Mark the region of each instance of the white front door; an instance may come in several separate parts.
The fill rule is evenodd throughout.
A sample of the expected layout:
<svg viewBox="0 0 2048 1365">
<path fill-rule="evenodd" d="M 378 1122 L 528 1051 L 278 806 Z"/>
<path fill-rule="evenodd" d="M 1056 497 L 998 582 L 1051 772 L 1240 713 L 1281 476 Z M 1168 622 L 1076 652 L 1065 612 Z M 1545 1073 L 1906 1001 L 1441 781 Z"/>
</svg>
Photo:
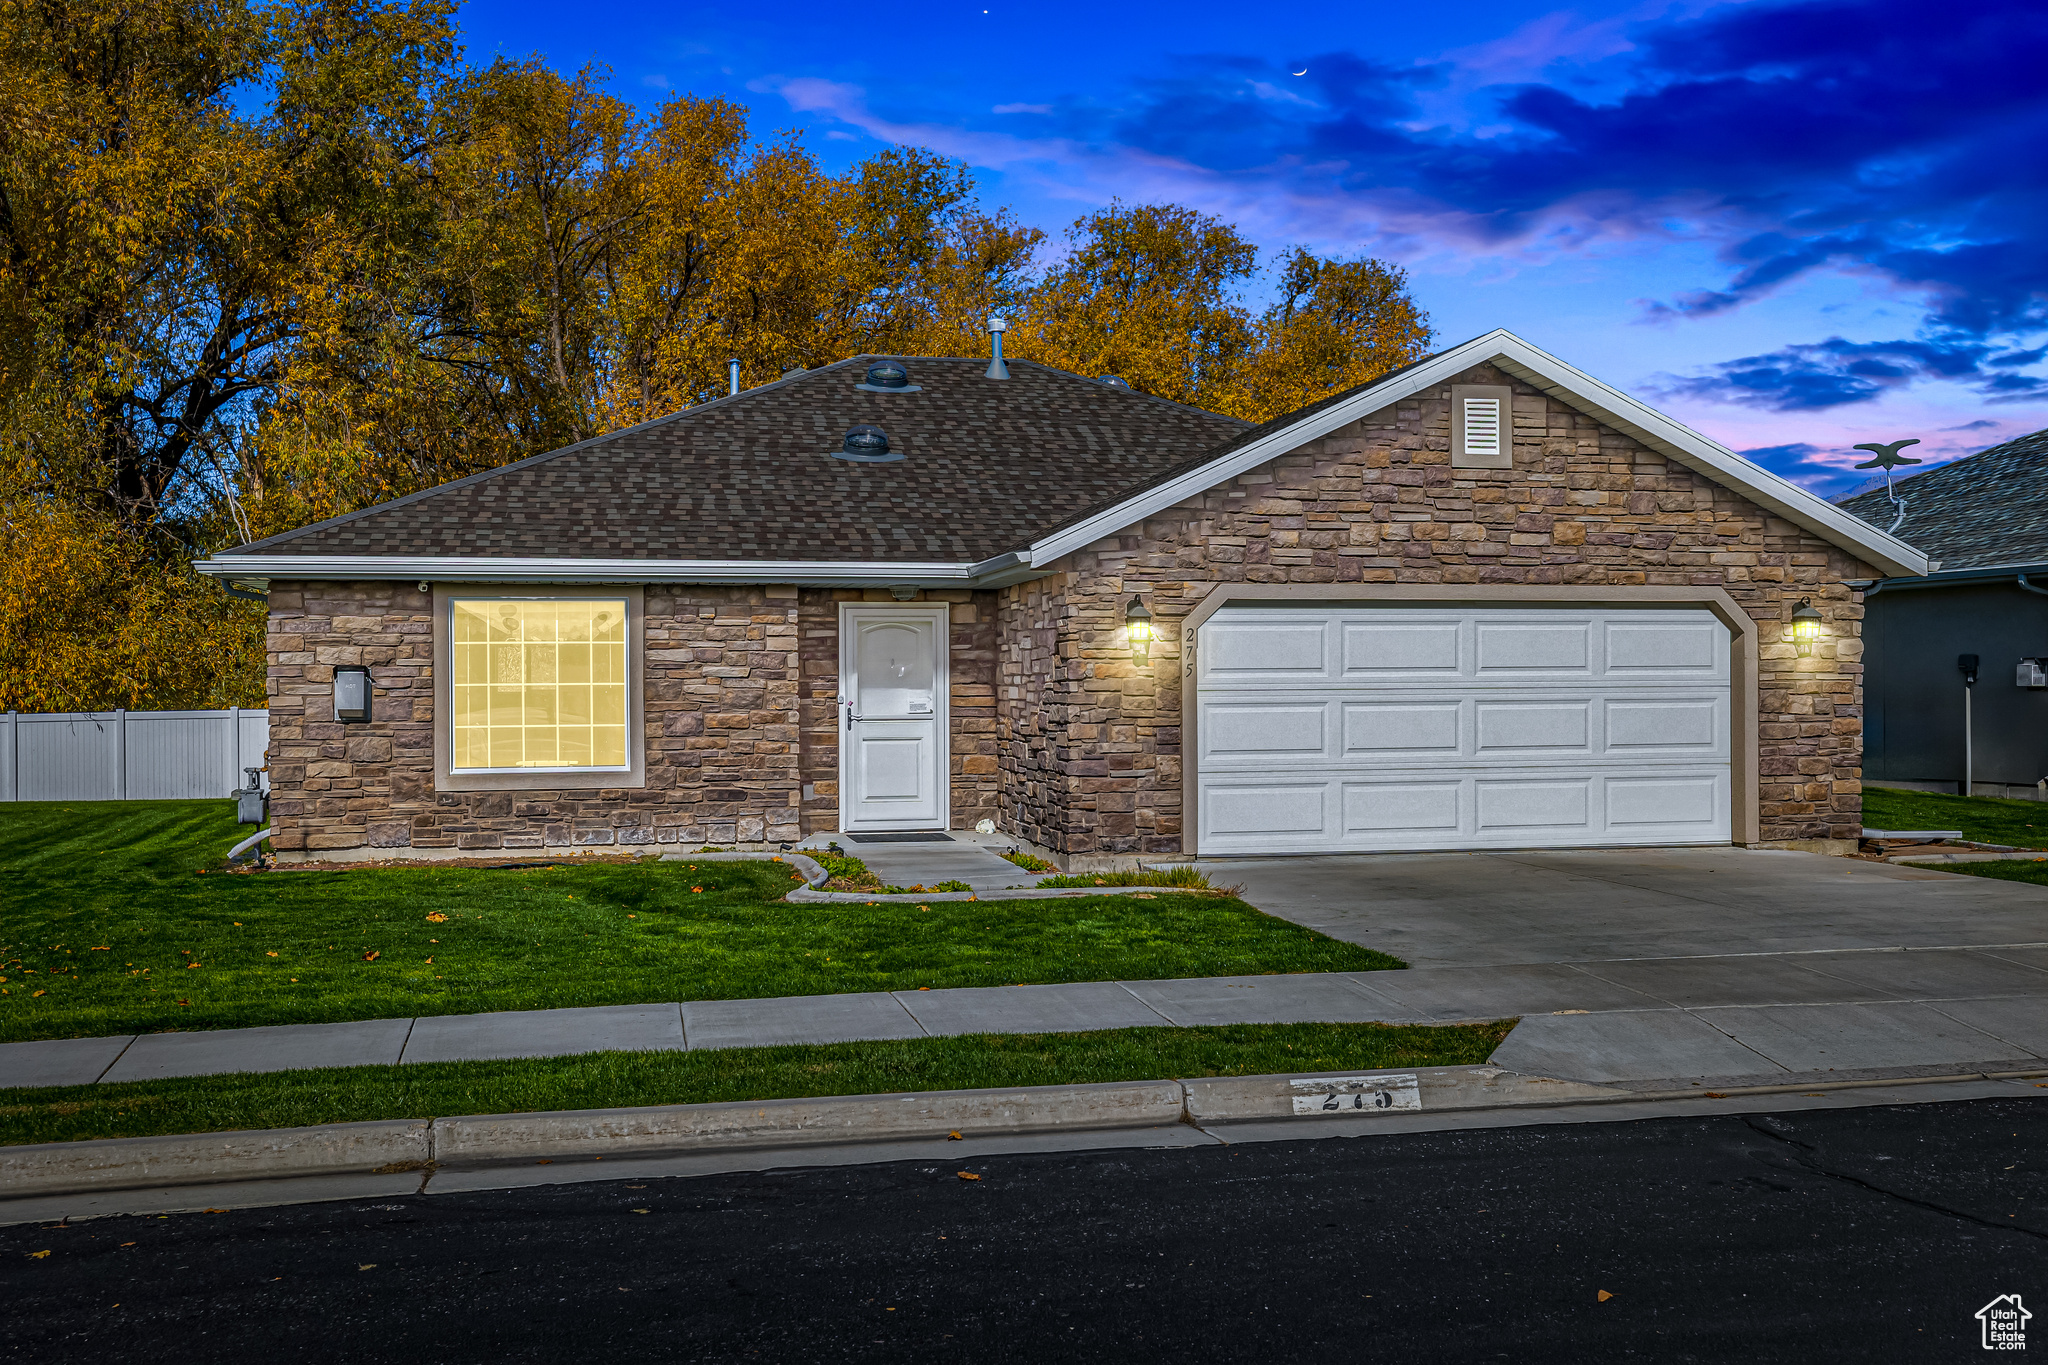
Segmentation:
<svg viewBox="0 0 2048 1365">
<path fill-rule="evenodd" d="M 947 825 L 947 606 L 895 606 L 846 606 L 841 614 L 841 828 L 850 831 L 931 828 Z"/>
</svg>

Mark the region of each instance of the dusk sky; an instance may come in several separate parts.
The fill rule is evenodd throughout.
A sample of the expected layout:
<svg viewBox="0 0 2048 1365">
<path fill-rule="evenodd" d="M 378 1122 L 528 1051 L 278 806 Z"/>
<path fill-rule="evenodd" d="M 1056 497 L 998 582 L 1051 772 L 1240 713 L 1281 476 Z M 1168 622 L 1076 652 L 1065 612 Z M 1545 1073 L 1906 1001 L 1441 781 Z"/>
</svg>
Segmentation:
<svg viewBox="0 0 2048 1365">
<path fill-rule="evenodd" d="M 613 92 L 651 109 L 673 91 L 722 96 L 750 106 L 757 135 L 792 129 L 833 170 L 896 141 L 919 144 L 970 164 L 984 200 L 1052 233 L 1110 199 L 1185 203 L 1229 219 L 1271 249 L 1292 243 L 1401 263 L 1447 345 L 1502 325 L 1778 471 L 1831 495 L 1863 481 L 1852 444 L 1917 436 L 1932 464 L 2048 425 L 2048 4 L 1878 0 L 1865 3 L 1425 4 L 1139 3 L 656 4 L 648 0 L 473 0 L 462 12 L 470 62 L 537 54 L 564 71 L 595 61 L 610 69 Z"/>
</svg>

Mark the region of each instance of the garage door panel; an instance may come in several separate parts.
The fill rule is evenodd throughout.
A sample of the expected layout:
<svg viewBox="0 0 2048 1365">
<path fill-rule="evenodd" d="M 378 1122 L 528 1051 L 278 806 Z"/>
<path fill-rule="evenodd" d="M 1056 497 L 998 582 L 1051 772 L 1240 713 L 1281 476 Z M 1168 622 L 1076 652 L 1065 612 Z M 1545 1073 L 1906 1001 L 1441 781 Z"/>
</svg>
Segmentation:
<svg viewBox="0 0 2048 1365">
<path fill-rule="evenodd" d="M 1722 739 L 1726 732 L 1725 696 L 1701 695 L 1662 699 L 1609 699 L 1605 705 L 1607 757 L 1622 757 L 1634 754 L 1689 755 L 1697 759 L 1726 756 Z"/>
<path fill-rule="evenodd" d="M 1605 782 L 1608 825 L 1620 829 L 1654 826 L 1695 830 L 1714 828 L 1718 811 L 1726 807 L 1727 789 L 1725 774 L 1709 772 L 1703 773 L 1629 777 L 1611 776 Z"/>
<path fill-rule="evenodd" d="M 1246 757 L 1265 758 L 1324 757 L 1328 748 L 1328 716 L 1334 703 L 1325 700 L 1263 705 L 1239 703 L 1218 704 L 1205 711 L 1204 737 L 1205 755 L 1224 761 Z"/>
<path fill-rule="evenodd" d="M 1710 618 L 1699 622 L 1632 623 L 1609 620 L 1605 630 L 1605 671 L 1613 675 L 1688 677 L 1700 680 L 1727 678 L 1727 630 Z"/>
<path fill-rule="evenodd" d="M 1381 835 L 1394 832 L 1416 833 L 1421 832 L 1455 835 L 1464 830 L 1463 811 L 1468 804 L 1467 783 L 1458 781 L 1410 782 L 1345 783 L 1343 789 L 1343 830 L 1346 835 Z"/>
<path fill-rule="evenodd" d="M 1477 756 L 1484 757 L 1513 754 L 1514 762 L 1536 750 L 1590 756 L 1593 702 L 1589 699 L 1545 702 L 1480 702 L 1477 706 Z"/>
<path fill-rule="evenodd" d="M 1477 622 L 1477 675 L 1482 677 L 1535 672 L 1586 676 L 1592 672 L 1592 621 L 1560 622 L 1553 624 L 1521 624 L 1503 620 L 1482 619 Z"/>
<path fill-rule="evenodd" d="M 1461 721 L 1465 704 L 1457 700 L 1434 702 L 1399 703 L 1347 702 L 1344 706 L 1344 755 L 1353 760 L 1411 762 L 1426 754 L 1453 756 L 1462 754 Z"/>
<path fill-rule="evenodd" d="M 1463 623 L 1455 619 L 1393 623 L 1345 622 L 1342 628 L 1343 673 L 1346 678 L 1418 677 L 1451 678 L 1461 674 Z"/>
<path fill-rule="evenodd" d="M 1532 831 L 1567 831 L 1583 836 L 1588 832 L 1592 801 L 1592 777 L 1537 780 L 1487 780 L 1476 783 L 1476 832 L 1483 835 L 1515 831 L 1527 836 Z"/>
<path fill-rule="evenodd" d="M 1206 788 L 1203 795 L 1204 841 L 1228 845 L 1233 841 L 1244 851 L 1273 846 L 1277 836 L 1311 836 L 1313 847 L 1327 842 L 1333 834 L 1329 817 L 1334 782 L 1319 782 L 1222 785 Z"/>
<path fill-rule="evenodd" d="M 1246 684 L 1315 680 L 1330 676 L 1327 624 L 1311 620 L 1264 623 L 1233 623 L 1223 629 L 1207 632 L 1202 640 L 1204 676 L 1219 682 Z"/>
</svg>

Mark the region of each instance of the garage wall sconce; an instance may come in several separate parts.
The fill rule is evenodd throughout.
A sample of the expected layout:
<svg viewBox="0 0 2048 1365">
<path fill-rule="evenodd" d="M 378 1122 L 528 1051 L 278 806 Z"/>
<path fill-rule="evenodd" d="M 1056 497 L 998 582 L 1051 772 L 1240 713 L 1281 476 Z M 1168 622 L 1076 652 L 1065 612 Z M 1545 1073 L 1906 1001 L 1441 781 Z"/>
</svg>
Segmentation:
<svg viewBox="0 0 2048 1365">
<path fill-rule="evenodd" d="M 1139 597 L 1134 596 L 1127 607 L 1125 620 L 1129 644 L 1134 661 L 1143 664 L 1149 661 L 1149 654 L 1154 636 L 1152 615 Z"/>
<path fill-rule="evenodd" d="M 1822 617 L 1820 612 L 1811 606 L 1810 598 L 1801 598 L 1791 616 L 1790 635 L 1800 657 L 1810 656 L 1813 645 L 1820 640 L 1822 633 Z"/>
</svg>

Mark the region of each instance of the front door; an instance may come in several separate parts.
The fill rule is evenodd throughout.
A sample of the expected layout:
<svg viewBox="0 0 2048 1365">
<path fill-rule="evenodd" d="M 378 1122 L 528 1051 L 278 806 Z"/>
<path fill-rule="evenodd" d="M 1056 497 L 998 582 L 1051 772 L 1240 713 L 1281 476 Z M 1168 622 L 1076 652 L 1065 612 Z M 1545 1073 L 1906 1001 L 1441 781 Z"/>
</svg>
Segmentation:
<svg viewBox="0 0 2048 1365">
<path fill-rule="evenodd" d="M 947 827 L 946 606 L 939 605 L 843 607 L 841 623 L 841 828 L 850 831 Z"/>
</svg>

